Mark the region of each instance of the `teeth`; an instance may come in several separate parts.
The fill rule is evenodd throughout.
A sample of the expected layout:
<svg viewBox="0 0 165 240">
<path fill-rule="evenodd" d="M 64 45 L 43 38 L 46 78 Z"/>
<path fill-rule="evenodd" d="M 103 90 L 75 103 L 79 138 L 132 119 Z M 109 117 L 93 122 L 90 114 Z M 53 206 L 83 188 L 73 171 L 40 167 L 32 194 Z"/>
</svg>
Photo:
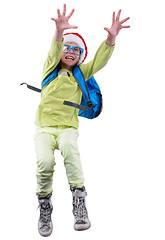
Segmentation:
<svg viewBox="0 0 165 240">
<path fill-rule="evenodd" d="M 66 57 L 66 59 L 69 59 L 74 60 L 74 58 L 72 57 Z"/>
</svg>

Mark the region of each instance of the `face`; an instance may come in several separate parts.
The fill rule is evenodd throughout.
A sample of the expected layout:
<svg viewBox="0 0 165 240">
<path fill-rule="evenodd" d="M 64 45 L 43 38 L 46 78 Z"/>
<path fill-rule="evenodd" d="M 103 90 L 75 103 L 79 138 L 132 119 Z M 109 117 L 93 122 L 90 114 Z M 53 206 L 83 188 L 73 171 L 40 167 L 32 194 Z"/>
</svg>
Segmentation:
<svg viewBox="0 0 165 240">
<path fill-rule="evenodd" d="M 75 53 L 74 53 L 72 48 L 68 53 L 67 50 L 68 47 L 67 46 L 65 47 L 64 45 L 64 47 L 66 51 L 66 53 L 64 52 L 62 53 L 61 62 L 61 68 L 62 68 L 66 69 L 71 70 L 73 66 L 75 66 L 78 62 L 80 58 L 80 56 L 75 54 L 76 53 L 80 53 L 76 51 L 79 51 L 79 49 L 75 49 L 75 51 L 74 49 Z M 69 42 L 65 44 L 68 44 L 66 45 L 75 46 L 79 46 L 75 43 L 73 42 Z"/>
</svg>

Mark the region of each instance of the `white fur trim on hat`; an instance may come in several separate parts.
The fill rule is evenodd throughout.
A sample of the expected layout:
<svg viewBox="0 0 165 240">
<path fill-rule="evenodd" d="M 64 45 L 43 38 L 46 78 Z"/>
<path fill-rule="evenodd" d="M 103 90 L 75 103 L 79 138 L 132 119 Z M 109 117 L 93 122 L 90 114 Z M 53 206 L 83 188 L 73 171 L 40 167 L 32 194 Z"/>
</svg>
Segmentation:
<svg viewBox="0 0 165 240">
<path fill-rule="evenodd" d="M 76 43 L 79 47 L 83 48 L 84 51 L 83 52 L 80 56 L 80 58 L 78 64 L 78 65 L 82 63 L 82 61 L 83 63 L 87 55 L 87 47 L 85 42 L 81 35 L 80 35 L 77 33 L 67 33 L 63 35 L 64 39 L 64 44 L 69 43 L 67 42 L 72 42 Z"/>
</svg>

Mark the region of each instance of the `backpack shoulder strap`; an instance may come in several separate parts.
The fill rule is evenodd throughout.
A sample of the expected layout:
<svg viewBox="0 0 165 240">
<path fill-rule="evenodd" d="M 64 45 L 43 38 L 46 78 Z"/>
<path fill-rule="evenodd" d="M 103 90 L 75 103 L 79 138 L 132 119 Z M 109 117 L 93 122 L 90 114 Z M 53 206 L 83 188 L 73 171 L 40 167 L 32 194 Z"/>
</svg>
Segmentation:
<svg viewBox="0 0 165 240">
<path fill-rule="evenodd" d="M 88 107 L 77 104 L 72 102 L 66 101 L 63 102 L 64 105 L 66 105 L 78 108 L 82 110 L 89 110 L 89 109 L 94 107 L 94 105 L 92 103 L 89 92 L 86 81 L 85 80 L 82 72 L 79 66 L 76 66 L 73 70 L 73 74 L 81 90 L 83 95 L 87 102 Z"/>
<path fill-rule="evenodd" d="M 87 101 L 87 102 L 90 101 L 91 101 L 89 92 L 86 82 L 84 78 L 84 76 L 79 66 L 76 66 L 73 70 L 73 74 L 81 90 L 83 95 Z"/>
<path fill-rule="evenodd" d="M 57 67 L 48 75 L 49 76 L 45 78 L 42 82 L 41 87 L 42 89 L 47 85 L 54 79 L 57 77 L 58 73 L 58 67 Z"/>
</svg>

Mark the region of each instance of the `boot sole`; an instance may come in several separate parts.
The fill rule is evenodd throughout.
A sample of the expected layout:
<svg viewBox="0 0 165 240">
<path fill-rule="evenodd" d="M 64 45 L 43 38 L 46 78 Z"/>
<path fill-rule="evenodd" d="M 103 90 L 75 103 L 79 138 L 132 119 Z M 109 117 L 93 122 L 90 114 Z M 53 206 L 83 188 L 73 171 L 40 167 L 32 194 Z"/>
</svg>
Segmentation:
<svg viewBox="0 0 165 240">
<path fill-rule="evenodd" d="M 84 231 L 90 228 L 91 227 L 91 223 L 88 224 L 90 225 L 82 227 L 81 225 L 79 226 L 74 226 L 74 229 L 77 231 Z"/>
<path fill-rule="evenodd" d="M 51 235 L 53 231 L 53 224 L 51 224 L 51 228 L 49 232 L 42 233 L 42 230 L 39 229 L 39 227 L 38 227 L 38 231 L 41 236 L 43 237 L 47 237 Z"/>
</svg>

